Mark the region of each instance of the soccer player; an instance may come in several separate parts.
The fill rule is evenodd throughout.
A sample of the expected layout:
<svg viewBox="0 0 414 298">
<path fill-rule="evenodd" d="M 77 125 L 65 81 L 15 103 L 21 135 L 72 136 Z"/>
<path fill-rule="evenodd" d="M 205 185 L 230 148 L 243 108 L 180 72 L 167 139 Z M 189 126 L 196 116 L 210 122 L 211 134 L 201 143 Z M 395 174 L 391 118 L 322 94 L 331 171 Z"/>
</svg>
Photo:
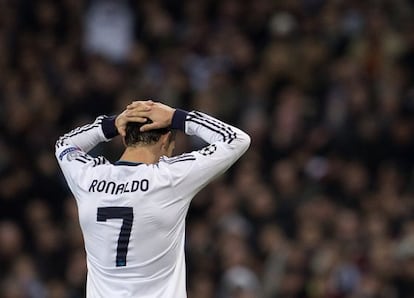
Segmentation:
<svg viewBox="0 0 414 298">
<path fill-rule="evenodd" d="M 83 233 L 87 258 L 88 273 L 87 278 L 87 298 L 104 298 L 133 297 L 146 298 L 165 297 L 177 298 L 186 297 L 184 244 L 185 232 L 185 219 L 191 200 L 205 185 L 228 169 L 249 147 L 250 137 L 241 130 L 200 112 L 194 111 L 188 112 L 170 107 L 161 103 L 149 101 L 135 101 L 128 106 L 125 111 L 116 117 L 99 116 L 92 124 L 77 128 L 61 137 L 56 144 L 56 157 L 78 206 L 80 224 Z M 122 135 L 126 148 L 119 161 L 112 164 L 102 156 L 94 158 L 86 153 L 101 142 L 107 141 L 119 134 Z M 177 128 L 189 135 L 197 135 L 209 144 L 200 150 L 172 157 L 174 146 L 174 132 Z"/>
</svg>

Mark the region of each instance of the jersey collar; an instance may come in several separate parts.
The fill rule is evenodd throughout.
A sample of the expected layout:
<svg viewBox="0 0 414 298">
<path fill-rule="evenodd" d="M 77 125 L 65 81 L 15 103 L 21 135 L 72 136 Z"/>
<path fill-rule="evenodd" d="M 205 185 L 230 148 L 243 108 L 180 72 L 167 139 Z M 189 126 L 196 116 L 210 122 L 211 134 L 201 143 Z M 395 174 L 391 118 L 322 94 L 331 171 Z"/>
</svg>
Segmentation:
<svg viewBox="0 0 414 298">
<path fill-rule="evenodd" d="M 143 164 L 143 163 L 130 162 L 130 161 L 119 160 L 115 162 L 114 165 L 120 165 L 133 166 L 137 166 Z"/>
</svg>

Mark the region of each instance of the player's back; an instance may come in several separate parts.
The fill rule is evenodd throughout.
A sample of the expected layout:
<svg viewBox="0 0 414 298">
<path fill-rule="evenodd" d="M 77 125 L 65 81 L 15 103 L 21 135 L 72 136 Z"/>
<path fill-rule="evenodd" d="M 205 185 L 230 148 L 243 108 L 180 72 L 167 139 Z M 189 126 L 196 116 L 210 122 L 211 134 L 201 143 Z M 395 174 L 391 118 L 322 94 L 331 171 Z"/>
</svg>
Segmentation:
<svg viewBox="0 0 414 298">
<path fill-rule="evenodd" d="M 83 231 L 88 264 L 88 280 L 87 291 L 88 297 L 186 297 L 183 279 L 185 279 L 184 240 L 185 218 L 190 200 L 184 200 L 172 191 L 170 175 L 167 162 L 150 165 L 119 162 L 113 165 L 108 163 L 93 167 L 87 167 L 82 174 L 81 181 L 75 196 L 78 202 L 80 223 Z"/>
<path fill-rule="evenodd" d="M 169 158 L 163 156 L 158 163 L 152 165 L 123 163 L 112 165 L 102 157 L 94 158 L 86 153 L 101 142 L 108 141 L 117 135 L 116 119 L 122 119 L 126 117 L 123 112 L 117 118 L 100 116 L 92 123 L 77 128 L 59 138 L 55 147 L 55 154 L 67 182 L 77 201 L 81 227 L 83 231 L 88 265 L 87 298 L 128 298 L 135 297 L 146 298 L 167 297 L 182 298 L 186 297 L 185 282 L 185 260 L 184 256 L 185 218 L 191 200 L 195 194 L 211 181 L 226 171 L 249 147 L 250 137 L 239 129 L 210 116 L 196 111 L 171 110 L 160 104 L 153 104 L 153 112 L 160 115 L 168 115 L 166 124 L 172 129 L 180 129 L 188 135 L 198 136 L 209 145 L 199 150 Z M 155 143 L 164 147 L 156 150 L 155 156 L 163 155 L 166 150 L 163 144 L 168 138 L 164 137 Z M 137 152 L 133 151 L 135 157 L 131 160 L 142 160 Z M 141 112 L 142 103 L 138 102 L 136 109 Z"/>
</svg>

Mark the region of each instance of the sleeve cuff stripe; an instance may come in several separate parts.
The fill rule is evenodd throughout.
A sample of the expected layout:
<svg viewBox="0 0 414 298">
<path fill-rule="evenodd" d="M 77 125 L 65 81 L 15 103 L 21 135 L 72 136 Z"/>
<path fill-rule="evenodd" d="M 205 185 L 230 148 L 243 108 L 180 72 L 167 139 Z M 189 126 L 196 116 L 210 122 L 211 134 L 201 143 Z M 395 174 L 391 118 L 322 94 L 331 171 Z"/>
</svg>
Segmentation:
<svg viewBox="0 0 414 298">
<path fill-rule="evenodd" d="M 106 139 L 111 139 L 118 135 L 119 134 L 117 129 L 115 125 L 116 116 L 109 116 L 111 117 L 107 117 L 102 120 L 102 130 L 104 135 Z"/>
<path fill-rule="evenodd" d="M 172 129 L 178 129 L 182 131 L 185 131 L 185 123 L 188 112 L 184 110 L 178 109 L 176 109 L 173 115 L 171 126 Z"/>
</svg>

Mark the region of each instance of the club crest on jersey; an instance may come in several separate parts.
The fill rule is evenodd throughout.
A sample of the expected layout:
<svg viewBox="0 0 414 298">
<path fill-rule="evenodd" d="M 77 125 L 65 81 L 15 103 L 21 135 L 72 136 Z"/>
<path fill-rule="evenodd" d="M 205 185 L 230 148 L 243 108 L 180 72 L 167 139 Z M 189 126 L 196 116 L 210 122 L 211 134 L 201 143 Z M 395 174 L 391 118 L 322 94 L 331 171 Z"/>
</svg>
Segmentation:
<svg viewBox="0 0 414 298">
<path fill-rule="evenodd" d="M 212 144 L 208 146 L 203 148 L 200 151 L 199 149 L 199 153 L 205 156 L 207 156 L 211 155 L 215 152 L 217 148 L 215 144 Z"/>
<path fill-rule="evenodd" d="M 74 159 L 78 156 L 79 156 L 78 148 L 74 147 L 70 147 L 62 151 L 59 156 L 59 158 L 61 161 L 66 154 L 67 156 L 67 160 L 70 161 Z"/>
</svg>

